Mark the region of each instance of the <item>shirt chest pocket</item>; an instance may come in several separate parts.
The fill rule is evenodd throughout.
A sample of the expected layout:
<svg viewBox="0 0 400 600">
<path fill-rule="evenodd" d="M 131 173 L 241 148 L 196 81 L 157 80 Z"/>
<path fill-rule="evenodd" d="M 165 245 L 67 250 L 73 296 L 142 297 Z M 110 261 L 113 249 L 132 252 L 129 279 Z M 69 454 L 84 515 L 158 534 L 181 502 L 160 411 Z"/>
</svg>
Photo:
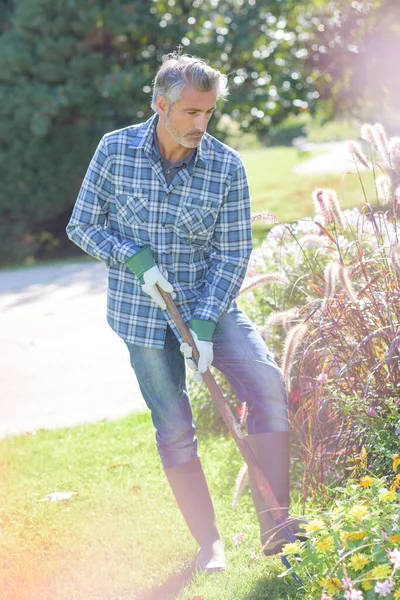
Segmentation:
<svg viewBox="0 0 400 600">
<path fill-rule="evenodd" d="M 117 192 L 115 198 L 117 218 L 122 224 L 126 224 L 142 226 L 147 225 L 149 218 L 148 198 L 143 190 L 133 189 L 128 191 L 122 190 Z"/>
<path fill-rule="evenodd" d="M 184 201 L 175 220 L 174 226 L 174 230 L 177 236 L 190 245 L 199 246 L 207 245 L 211 239 L 214 231 L 216 220 L 218 215 L 219 207 L 217 203 L 213 203 L 207 200 L 205 201 L 199 198 L 191 197 Z"/>
</svg>

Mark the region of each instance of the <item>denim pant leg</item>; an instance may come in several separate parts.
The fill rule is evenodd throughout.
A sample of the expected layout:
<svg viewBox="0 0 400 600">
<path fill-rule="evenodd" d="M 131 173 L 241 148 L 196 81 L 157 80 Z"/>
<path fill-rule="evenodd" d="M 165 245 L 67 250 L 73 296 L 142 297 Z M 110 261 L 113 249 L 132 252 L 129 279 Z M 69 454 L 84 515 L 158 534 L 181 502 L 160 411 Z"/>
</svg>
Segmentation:
<svg viewBox="0 0 400 600">
<path fill-rule="evenodd" d="M 156 441 L 161 460 L 164 468 L 170 468 L 190 461 L 197 457 L 197 441 L 191 408 L 185 381 L 185 366 L 184 359 L 180 351 L 180 344 L 172 330 L 168 326 L 165 344 L 162 350 L 142 347 L 137 345 L 127 344 L 130 354 L 130 360 L 146 403 L 151 412 L 152 421 L 156 429 Z"/>
<path fill-rule="evenodd" d="M 213 365 L 225 375 L 239 400 L 247 403 L 248 411 L 247 427 L 250 434 L 278 431 L 288 431 L 289 427 L 287 393 L 282 374 L 260 335 L 248 317 L 233 303 L 230 308 L 219 320 L 213 337 L 214 347 L 214 358 Z"/>
</svg>

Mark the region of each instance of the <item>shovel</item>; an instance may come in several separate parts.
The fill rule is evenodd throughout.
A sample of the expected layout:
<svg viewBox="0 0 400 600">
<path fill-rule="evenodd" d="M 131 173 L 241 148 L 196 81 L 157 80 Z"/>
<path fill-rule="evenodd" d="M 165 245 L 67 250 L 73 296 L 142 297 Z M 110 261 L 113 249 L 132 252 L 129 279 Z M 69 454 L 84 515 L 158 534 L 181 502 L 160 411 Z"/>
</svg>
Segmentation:
<svg viewBox="0 0 400 600">
<path fill-rule="evenodd" d="M 267 479 L 263 473 L 254 455 L 245 435 L 240 428 L 209 369 L 202 376 L 203 381 L 209 390 L 223 420 L 234 439 L 245 461 L 248 466 L 249 472 L 256 484 L 264 500 L 267 507 L 274 516 L 275 521 L 285 539 L 289 542 L 295 542 L 297 539 L 292 528 L 286 523 L 286 515 L 284 510 L 280 506 Z M 191 346 L 195 363 L 197 364 L 199 355 L 196 345 L 190 332 L 183 320 L 170 294 L 158 287 L 158 290 L 166 303 L 167 309 L 171 316 L 184 341 Z M 281 556 L 281 559 L 286 568 L 290 568 L 290 564 L 286 556 Z M 301 585 L 302 583 L 300 579 L 295 573 L 291 573 L 296 582 Z"/>
</svg>

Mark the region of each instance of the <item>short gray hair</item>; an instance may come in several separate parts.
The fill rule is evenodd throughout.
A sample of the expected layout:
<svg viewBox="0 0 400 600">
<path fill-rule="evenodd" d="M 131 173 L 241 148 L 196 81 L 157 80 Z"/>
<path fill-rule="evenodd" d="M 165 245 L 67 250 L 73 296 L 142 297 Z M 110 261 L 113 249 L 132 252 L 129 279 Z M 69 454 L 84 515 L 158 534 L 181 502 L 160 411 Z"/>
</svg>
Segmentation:
<svg viewBox="0 0 400 600">
<path fill-rule="evenodd" d="M 217 89 L 217 98 L 226 99 L 229 93 L 228 86 L 228 77 L 217 70 L 211 67 L 202 59 L 185 54 L 181 55 L 175 52 L 167 55 L 163 63 L 158 71 L 154 80 L 153 94 L 151 105 L 152 109 L 156 112 L 156 100 L 157 96 L 162 96 L 169 104 L 173 104 L 180 99 L 182 91 L 186 86 L 190 86 L 201 92 L 206 92 Z"/>
</svg>

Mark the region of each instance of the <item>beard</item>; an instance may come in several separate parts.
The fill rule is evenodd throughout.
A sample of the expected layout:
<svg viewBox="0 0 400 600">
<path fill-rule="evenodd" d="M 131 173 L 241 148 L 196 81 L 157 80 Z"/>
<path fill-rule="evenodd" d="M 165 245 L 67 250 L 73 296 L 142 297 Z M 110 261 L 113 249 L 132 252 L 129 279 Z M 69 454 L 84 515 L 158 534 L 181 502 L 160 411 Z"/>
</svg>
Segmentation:
<svg viewBox="0 0 400 600">
<path fill-rule="evenodd" d="M 200 145 L 203 134 L 197 131 L 192 131 L 185 134 L 181 131 L 177 129 L 172 125 L 168 114 L 165 123 L 166 129 L 173 138 L 176 141 L 182 146 L 186 148 L 195 148 Z M 199 135 L 199 137 L 190 137 L 193 135 Z"/>
</svg>

